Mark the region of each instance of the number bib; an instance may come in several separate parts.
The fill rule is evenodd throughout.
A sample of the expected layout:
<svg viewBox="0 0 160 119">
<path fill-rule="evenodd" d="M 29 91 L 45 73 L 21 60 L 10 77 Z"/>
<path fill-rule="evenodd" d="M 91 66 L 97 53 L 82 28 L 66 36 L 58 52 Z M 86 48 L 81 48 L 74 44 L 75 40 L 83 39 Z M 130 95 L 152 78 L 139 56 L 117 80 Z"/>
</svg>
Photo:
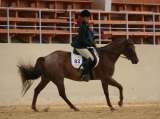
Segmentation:
<svg viewBox="0 0 160 119">
<path fill-rule="evenodd" d="M 79 68 L 82 63 L 82 56 L 80 55 L 75 55 L 72 51 L 71 53 L 71 58 L 73 67 L 78 68 Z M 83 69 L 83 66 L 81 66 L 81 69 Z"/>
</svg>

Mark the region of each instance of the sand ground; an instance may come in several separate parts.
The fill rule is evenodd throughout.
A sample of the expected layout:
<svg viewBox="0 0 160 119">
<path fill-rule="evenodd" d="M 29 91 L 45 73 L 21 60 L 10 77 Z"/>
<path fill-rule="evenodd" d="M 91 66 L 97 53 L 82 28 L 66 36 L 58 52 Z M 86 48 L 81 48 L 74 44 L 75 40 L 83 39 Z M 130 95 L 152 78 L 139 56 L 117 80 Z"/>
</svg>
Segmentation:
<svg viewBox="0 0 160 119">
<path fill-rule="evenodd" d="M 74 111 L 67 106 L 69 105 L 41 105 L 37 106 L 39 112 L 34 112 L 30 107 L 30 105 L 24 105 L 4 106 L 0 106 L 0 119 L 160 119 L 160 104 L 155 103 L 153 104 L 124 104 L 122 108 L 117 105 L 115 105 L 113 106 L 117 109 L 114 111 L 110 111 L 110 110 L 107 105 L 101 104 L 80 104 L 75 106 L 81 110 L 79 111 Z"/>
</svg>

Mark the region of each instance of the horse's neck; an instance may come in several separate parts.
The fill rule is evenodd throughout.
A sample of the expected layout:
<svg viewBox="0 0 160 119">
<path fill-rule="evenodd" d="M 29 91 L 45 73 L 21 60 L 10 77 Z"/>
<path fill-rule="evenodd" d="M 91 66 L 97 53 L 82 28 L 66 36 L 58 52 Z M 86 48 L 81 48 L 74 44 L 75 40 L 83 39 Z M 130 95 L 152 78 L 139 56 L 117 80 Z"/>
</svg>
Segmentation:
<svg viewBox="0 0 160 119">
<path fill-rule="evenodd" d="M 123 40 L 119 41 L 118 41 L 114 43 L 110 44 L 104 48 L 104 49 L 106 53 L 106 54 L 111 61 L 115 63 L 118 59 L 121 54 L 122 54 L 125 47 L 125 41 Z"/>
</svg>

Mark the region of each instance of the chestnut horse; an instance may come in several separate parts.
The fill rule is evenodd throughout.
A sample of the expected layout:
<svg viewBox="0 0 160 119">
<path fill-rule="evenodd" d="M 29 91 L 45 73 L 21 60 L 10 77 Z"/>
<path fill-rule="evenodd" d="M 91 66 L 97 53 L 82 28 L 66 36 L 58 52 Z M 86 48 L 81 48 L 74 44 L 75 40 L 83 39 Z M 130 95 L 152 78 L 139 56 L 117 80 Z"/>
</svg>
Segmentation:
<svg viewBox="0 0 160 119">
<path fill-rule="evenodd" d="M 34 93 L 33 99 L 31 107 L 34 111 L 38 111 L 36 107 L 36 102 L 38 95 L 45 87 L 50 81 L 54 83 L 57 87 L 60 95 L 70 107 L 72 109 L 74 109 L 74 111 L 79 111 L 68 99 L 65 92 L 64 78 L 66 78 L 77 81 L 81 81 L 80 77 L 82 73 L 82 68 L 78 71 L 72 66 L 71 61 L 71 52 L 61 51 L 56 51 L 44 57 L 39 57 L 36 62 L 35 66 L 33 66 L 29 63 L 30 64 L 26 64 L 22 61 L 18 63 L 18 67 L 20 75 L 21 76 L 23 89 L 22 90 L 23 95 L 25 94 L 32 84 L 34 80 L 40 77 L 41 75 L 41 80 L 37 87 L 35 88 Z M 108 85 L 116 86 L 119 90 L 120 96 L 120 100 L 118 103 L 119 107 L 123 105 L 123 87 L 116 81 L 112 78 L 113 74 L 114 74 L 115 64 L 122 53 L 127 59 L 131 60 L 132 64 L 137 64 L 139 60 L 138 59 L 133 41 L 129 38 L 130 39 L 122 40 L 117 40 L 103 47 L 96 48 L 96 50 L 99 55 L 100 61 L 99 59 L 99 64 L 93 69 L 92 70 L 94 78 L 94 80 L 101 80 L 102 85 L 106 99 L 107 103 L 111 110 L 115 110 L 111 103 L 109 98 Z"/>
</svg>

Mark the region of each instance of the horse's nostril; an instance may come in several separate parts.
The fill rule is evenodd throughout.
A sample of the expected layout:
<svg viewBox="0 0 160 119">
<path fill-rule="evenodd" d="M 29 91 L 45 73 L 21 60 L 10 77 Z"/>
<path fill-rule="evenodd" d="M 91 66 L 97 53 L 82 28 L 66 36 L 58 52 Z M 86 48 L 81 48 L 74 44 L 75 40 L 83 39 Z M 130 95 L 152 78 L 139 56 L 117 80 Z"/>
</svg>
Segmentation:
<svg viewBox="0 0 160 119">
<path fill-rule="evenodd" d="M 135 61 L 135 64 L 139 63 L 137 62 L 139 61 Z"/>
<path fill-rule="evenodd" d="M 132 61 L 133 64 L 137 64 L 139 62 L 137 61 Z"/>
</svg>

